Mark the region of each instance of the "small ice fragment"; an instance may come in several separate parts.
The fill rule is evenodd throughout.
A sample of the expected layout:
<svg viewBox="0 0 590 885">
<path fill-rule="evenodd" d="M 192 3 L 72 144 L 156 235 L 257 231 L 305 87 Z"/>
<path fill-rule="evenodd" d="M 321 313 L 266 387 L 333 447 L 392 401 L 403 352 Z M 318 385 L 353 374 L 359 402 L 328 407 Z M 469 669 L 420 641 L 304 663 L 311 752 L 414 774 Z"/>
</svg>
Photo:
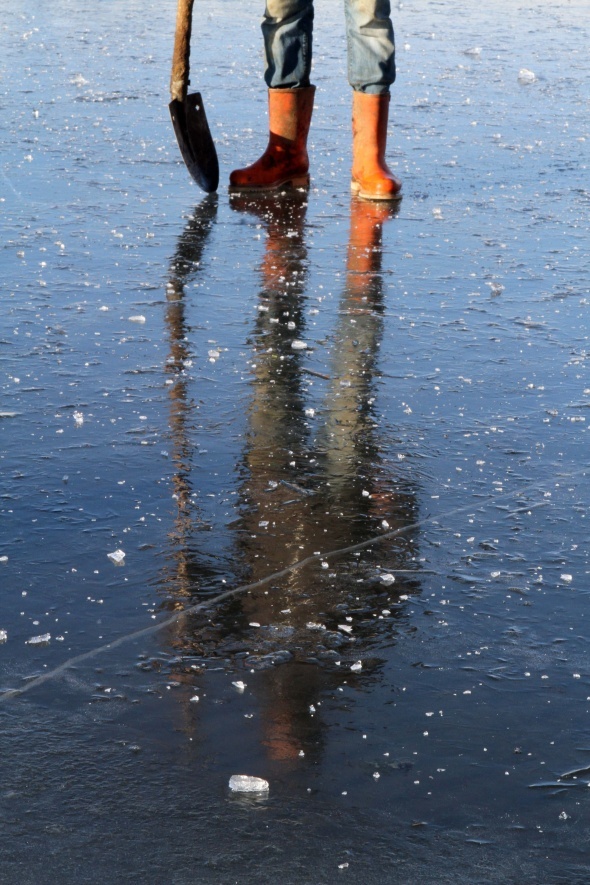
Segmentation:
<svg viewBox="0 0 590 885">
<path fill-rule="evenodd" d="M 291 344 L 291 348 L 294 350 L 302 350 L 307 349 L 307 344 L 303 341 L 298 339 L 294 339 Z"/>
<path fill-rule="evenodd" d="M 338 864 L 338 868 L 341 869 L 346 869 L 349 867 L 349 863 L 348 862 L 344 862 L 340 864 Z M 345 793 L 342 794 L 345 795 Z"/>
<path fill-rule="evenodd" d="M 269 782 L 259 777 L 244 775 L 232 775 L 229 781 L 229 789 L 235 792 L 256 793 L 269 792 Z"/>
<path fill-rule="evenodd" d="M 566 820 L 571 816 L 564 811 L 562 811 L 559 815 L 559 819 L 562 820 Z"/>
<path fill-rule="evenodd" d="M 200 699 L 198 695 L 195 695 L 190 698 L 190 702 L 199 702 Z"/>
<path fill-rule="evenodd" d="M 129 321 L 132 322 L 142 324 L 146 322 L 146 320 L 145 316 L 141 315 L 135 315 L 129 317 Z"/>
<path fill-rule="evenodd" d="M 79 411 L 75 411 L 73 414 L 73 418 L 77 426 L 81 426 L 84 422 L 84 417 L 83 413 Z"/>
<path fill-rule="evenodd" d="M 0 643 L 6 642 L 8 637 L 7 631 L 4 629 L 0 629 Z"/>
<path fill-rule="evenodd" d="M 232 682 L 232 684 L 241 694 L 245 689 L 247 684 L 240 680 L 238 681 Z"/>
<path fill-rule="evenodd" d="M 125 553 L 122 549 L 118 549 L 106 555 L 114 564 L 119 565 L 122 563 L 125 558 Z"/>
<path fill-rule="evenodd" d="M 309 622 L 306 624 L 306 628 L 310 630 L 317 631 L 325 631 L 327 627 L 323 624 L 316 622 Z"/>
<path fill-rule="evenodd" d="M 7 555 L 4 555 L 0 556 L 0 562 L 8 562 L 8 557 Z"/>
<path fill-rule="evenodd" d="M 379 772 L 377 771 L 376 770 L 373 774 L 373 778 L 376 780 L 378 780 L 380 777 L 381 776 Z"/>
<path fill-rule="evenodd" d="M 48 643 L 51 639 L 51 635 L 48 633 L 46 633 L 41 635 L 35 636 L 26 641 L 26 644 L 37 645 Z"/>
<path fill-rule="evenodd" d="M 305 412 L 306 417 L 313 418 L 315 415 L 315 409 L 313 408 L 307 408 L 306 407 Z"/>
<path fill-rule="evenodd" d="M 560 579 L 565 582 L 569 583 L 573 580 L 573 576 L 570 574 L 565 573 L 560 575 Z"/>
<path fill-rule="evenodd" d="M 352 633 L 352 629 L 353 628 L 348 625 L 339 624 L 337 628 L 349 634 Z"/>
<path fill-rule="evenodd" d="M 367 490 L 363 490 L 362 492 L 362 496 L 365 497 L 370 497 L 370 492 Z"/>
<path fill-rule="evenodd" d="M 387 520 L 383 519 L 381 523 L 382 528 L 387 529 L 391 526 L 390 525 Z"/>
<path fill-rule="evenodd" d="M 395 582 L 395 577 L 392 573 L 381 574 L 381 581 L 385 584 L 391 584 Z"/>
<path fill-rule="evenodd" d="M 250 622 L 248 626 L 258 628 L 262 625 L 258 622 L 252 621 L 254 622 Z"/>
<path fill-rule="evenodd" d="M 464 54 L 468 56 L 474 57 L 478 57 L 480 56 L 482 51 L 481 47 L 476 46 L 471 48 L 464 50 Z"/>
<path fill-rule="evenodd" d="M 356 672 L 361 671 L 362 669 L 362 661 L 359 660 L 350 667 L 351 671 Z"/>
<path fill-rule="evenodd" d="M 309 712 L 312 714 L 316 712 L 316 709 L 314 705 L 312 703 L 309 707 Z"/>
<path fill-rule="evenodd" d="M 525 68 L 519 69 L 518 79 L 520 83 L 527 84 L 533 83 L 536 79 L 536 75 L 530 70 Z"/>
<path fill-rule="evenodd" d="M 215 349 L 211 349 L 208 351 L 208 355 L 210 359 L 215 360 L 219 358 L 221 354 L 219 350 Z"/>
</svg>

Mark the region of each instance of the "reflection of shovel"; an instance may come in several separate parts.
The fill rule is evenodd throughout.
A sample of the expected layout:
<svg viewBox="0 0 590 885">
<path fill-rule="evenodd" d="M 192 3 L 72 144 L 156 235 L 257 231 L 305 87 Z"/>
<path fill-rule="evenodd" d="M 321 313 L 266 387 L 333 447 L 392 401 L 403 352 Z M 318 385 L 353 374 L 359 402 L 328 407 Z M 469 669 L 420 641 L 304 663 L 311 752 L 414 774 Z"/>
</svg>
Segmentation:
<svg viewBox="0 0 590 885">
<path fill-rule="evenodd" d="M 219 169 L 217 156 L 200 93 L 187 94 L 189 82 L 189 63 L 192 9 L 194 0 L 178 0 L 175 40 L 170 84 L 171 100 L 169 107 L 172 120 L 181 153 L 189 172 L 202 189 L 209 193 L 217 190 L 219 179 Z"/>
</svg>

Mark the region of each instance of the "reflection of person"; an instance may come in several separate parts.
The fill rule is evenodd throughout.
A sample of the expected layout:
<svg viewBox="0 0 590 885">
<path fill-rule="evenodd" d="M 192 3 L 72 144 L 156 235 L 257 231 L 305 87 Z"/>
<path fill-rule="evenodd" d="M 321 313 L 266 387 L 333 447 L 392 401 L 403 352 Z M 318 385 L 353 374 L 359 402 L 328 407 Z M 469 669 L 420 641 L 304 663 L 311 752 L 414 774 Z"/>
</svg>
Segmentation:
<svg viewBox="0 0 590 885">
<path fill-rule="evenodd" d="M 303 186 L 309 182 L 309 166 L 307 140 L 313 108 L 315 88 L 310 82 L 312 56 L 313 0 L 267 0 L 262 27 L 266 61 L 265 80 L 268 87 L 269 117 L 269 140 L 265 152 L 252 166 L 232 171 L 230 178 L 230 189 L 238 191 L 262 191 L 290 185 Z M 400 199 L 401 184 L 388 167 L 385 160 L 390 88 L 395 79 L 395 51 L 393 29 L 390 16 L 390 0 L 344 0 L 348 53 L 348 78 L 353 91 L 352 125 L 353 147 L 351 191 L 364 199 L 389 201 Z"/>
<path fill-rule="evenodd" d="M 382 226 L 397 211 L 389 205 L 352 200 L 346 263 L 346 284 L 342 292 L 324 394 L 316 416 L 310 416 L 308 387 L 314 378 L 306 375 L 304 351 L 292 348 L 292 343 L 304 337 L 307 252 L 305 241 L 305 203 L 294 198 L 244 197 L 231 201 L 234 209 L 249 212 L 263 223 L 267 238 L 261 269 L 260 308 L 255 325 L 252 394 L 244 452 L 241 519 L 234 525 L 241 559 L 249 567 L 248 580 L 255 582 L 269 574 L 276 574 L 318 551 L 337 550 L 380 534 L 384 517 L 392 529 L 415 521 L 415 498 L 397 489 L 394 477 L 381 460 L 372 405 L 376 365 L 383 325 L 383 295 L 381 265 Z M 293 658 L 275 668 L 259 689 L 263 706 L 263 742 L 271 759 L 294 760 L 310 739 L 308 705 L 316 699 L 327 677 L 319 664 L 362 655 L 363 638 L 355 622 L 353 640 L 336 629 L 350 608 L 356 611 L 375 604 L 368 599 L 362 602 L 365 568 L 340 559 L 334 566 L 336 574 L 318 564 L 281 575 L 273 584 L 273 591 L 254 590 L 240 598 L 241 625 L 260 624 L 249 636 L 253 662 L 286 648 Z M 408 548 L 396 552 L 384 546 L 365 556 L 368 572 L 378 564 L 401 569 L 414 544 L 408 537 Z"/>
<path fill-rule="evenodd" d="M 352 200 L 346 259 L 346 282 L 341 295 L 331 357 L 321 382 L 307 373 L 305 351 L 291 346 L 305 336 L 308 278 L 308 248 L 306 242 L 306 200 L 296 193 L 289 196 L 246 196 L 233 199 L 232 209 L 255 216 L 266 238 L 260 266 L 259 308 L 253 331 L 253 358 L 247 430 L 239 473 L 239 517 L 231 523 L 235 547 L 232 563 L 250 584 L 274 575 L 272 582 L 236 597 L 212 618 L 196 616 L 179 620 L 170 641 L 177 655 L 229 659 L 237 668 L 266 670 L 255 682 L 261 717 L 261 740 L 270 759 L 295 765 L 302 751 L 320 750 L 325 729 L 319 712 L 309 713 L 324 690 L 354 678 L 349 666 L 362 656 L 368 672 L 367 650 L 383 628 L 390 636 L 391 622 L 377 616 L 388 603 L 387 592 L 375 578 L 376 567 L 402 571 L 415 550 L 415 539 L 409 534 L 396 545 L 379 545 L 359 558 L 340 558 L 326 568 L 316 561 L 300 569 L 297 564 L 315 552 L 341 549 L 379 536 L 384 517 L 392 529 L 416 522 L 415 497 L 412 487 L 400 488 L 397 475 L 383 462 L 373 407 L 374 385 L 383 324 L 382 227 L 398 210 L 389 204 Z M 167 316 L 171 348 L 166 370 L 180 378 L 170 393 L 177 517 L 170 558 L 175 572 L 164 581 L 179 603 L 196 596 L 209 562 L 190 536 L 198 527 L 198 514 L 191 506 L 190 398 L 183 381 L 187 325 L 184 318 L 184 288 L 195 270 L 211 226 L 211 215 L 200 211 L 184 233 L 171 266 Z M 316 382 L 324 389 L 317 397 L 317 416 L 312 416 L 308 405 Z M 178 664 L 173 678 L 191 681 L 195 676 Z M 339 629 L 348 613 L 354 623 L 352 636 Z"/>
</svg>

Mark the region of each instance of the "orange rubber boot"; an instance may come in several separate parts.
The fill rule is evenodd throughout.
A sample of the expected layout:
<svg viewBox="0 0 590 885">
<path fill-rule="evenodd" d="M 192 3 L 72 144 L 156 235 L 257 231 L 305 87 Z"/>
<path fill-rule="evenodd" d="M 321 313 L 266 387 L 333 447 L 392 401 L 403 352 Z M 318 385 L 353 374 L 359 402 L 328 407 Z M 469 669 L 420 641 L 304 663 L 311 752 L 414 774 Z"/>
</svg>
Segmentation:
<svg viewBox="0 0 590 885">
<path fill-rule="evenodd" d="M 397 200 L 401 198 L 401 181 L 394 176 L 385 161 L 385 153 L 390 96 L 386 94 L 370 94 L 354 91 L 352 124 L 353 132 L 353 157 L 351 187 L 352 193 L 365 200 Z"/>
<path fill-rule="evenodd" d="M 309 182 L 309 162 L 307 150 L 307 142 L 314 102 L 315 86 L 297 88 L 269 89 L 269 140 L 265 153 L 253 164 L 243 169 L 234 170 L 230 175 L 230 191 L 241 192 L 270 190 L 289 185 L 295 187 L 307 186 Z"/>
</svg>

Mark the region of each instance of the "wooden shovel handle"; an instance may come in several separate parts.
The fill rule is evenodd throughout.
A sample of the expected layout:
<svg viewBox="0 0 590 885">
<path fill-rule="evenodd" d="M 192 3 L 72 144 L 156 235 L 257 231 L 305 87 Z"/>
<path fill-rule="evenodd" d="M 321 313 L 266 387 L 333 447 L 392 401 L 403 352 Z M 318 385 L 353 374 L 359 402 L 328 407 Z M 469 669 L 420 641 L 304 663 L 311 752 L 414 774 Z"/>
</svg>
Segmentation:
<svg viewBox="0 0 590 885">
<path fill-rule="evenodd" d="M 187 95 L 189 80 L 189 62 L 191 33 L 192 11 L 194 0 L 178 0 L 175 37 L 170 85 L 171 100 L 185 101 Z"/>
</svg>

